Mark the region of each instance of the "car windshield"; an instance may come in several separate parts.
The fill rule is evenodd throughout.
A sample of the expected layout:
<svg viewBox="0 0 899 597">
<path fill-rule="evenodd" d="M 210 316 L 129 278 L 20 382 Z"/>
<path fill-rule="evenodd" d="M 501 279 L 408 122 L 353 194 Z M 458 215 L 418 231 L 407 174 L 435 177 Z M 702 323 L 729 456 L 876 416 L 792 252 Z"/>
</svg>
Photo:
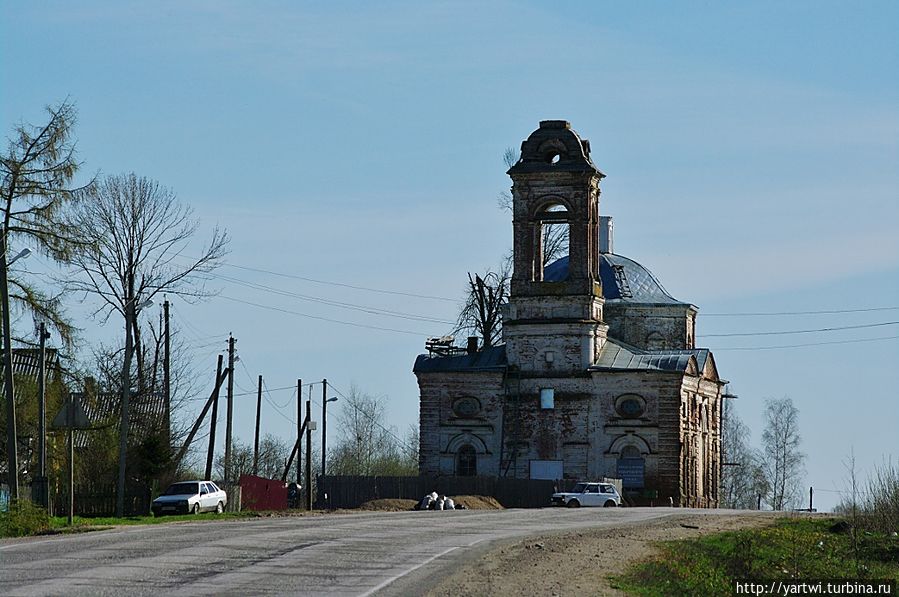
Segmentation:
<svg viewBox="0 0 899 597">
<path fill-rule="evenodd" d="M 164 495 L 194 495 L 199 493 L 198 483 L 177 483 L 172 485 L 165 491 Z"/>
<path fill-rule="evenodd" d="M 583 493 L 588 485 L 585 483 L 577 483 L 572 490 L 572 493 Z"/>
</svg>

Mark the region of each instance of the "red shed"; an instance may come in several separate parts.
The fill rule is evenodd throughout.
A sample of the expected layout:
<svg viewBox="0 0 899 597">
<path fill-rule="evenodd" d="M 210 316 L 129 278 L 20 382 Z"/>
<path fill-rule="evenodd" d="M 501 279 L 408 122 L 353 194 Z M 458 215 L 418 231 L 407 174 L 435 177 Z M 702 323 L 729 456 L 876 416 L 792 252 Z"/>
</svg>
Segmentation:
<svg viewBox="0 0 899 597">
<path fill-rule="evenodd" d="M 269 479 L 251 475 L 241 475 L 239 481 L 241 489 L 241 500 L 243 509 L 256 511 L 275 510 L 286 510 L 288 506 L 287 497 L 287 487 L 285 483 L 279 480 Z"/>
</svg>

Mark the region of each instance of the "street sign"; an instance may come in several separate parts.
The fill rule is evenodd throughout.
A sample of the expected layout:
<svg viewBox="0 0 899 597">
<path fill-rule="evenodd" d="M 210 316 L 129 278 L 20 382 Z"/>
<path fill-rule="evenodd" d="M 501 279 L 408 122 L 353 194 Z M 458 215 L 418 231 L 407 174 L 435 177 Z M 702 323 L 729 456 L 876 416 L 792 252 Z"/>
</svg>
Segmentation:
<svg viewBox="0 0 899 597">
<path fill-rule="evenodd" d="M 70 394 L 69 399 L 52 421 L 51 426 L 56 429 L 90 429 L 91 423 L 83 409 L 77 397 Z"/>
</svg>

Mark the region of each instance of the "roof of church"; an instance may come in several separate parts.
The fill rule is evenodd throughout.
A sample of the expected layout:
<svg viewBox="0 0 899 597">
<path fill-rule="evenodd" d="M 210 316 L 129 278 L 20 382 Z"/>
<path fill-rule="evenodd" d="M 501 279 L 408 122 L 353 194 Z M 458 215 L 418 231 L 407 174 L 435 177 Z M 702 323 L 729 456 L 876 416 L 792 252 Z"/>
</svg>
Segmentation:
<svg viewBox="0 0 899 597">
<path fill-rule="evenodd" d="M 643 350 L 608 337 L 596 363 L 589 368 L 593 370 L 633 370 L 686 371 L 691 358 L 695 358 L 698 370 L 703 370 L 710 354 L 709 349 L 675 350 Z M 437 372 L 503 371 L 507 365 L 505 344 L 484 349 L 473 354 L 466 354 L 455 356 L 440 356 L 418 355 L 413 369 L 413 373 Z"/>
<path fill-rule="evenodd" d="M 632 259 L 612 253 L 600 253 L 599 275 L 602 283 L 603 296 L 606 301 L 633 303 L 658 304 L 688 304 L 677 300 L 667 292 L 656 277 L 645 267 Z M 564 256 L 545 267 L 543 277 L 545 281 L 557 282 L 566 279 L 568 270 L 568 256 Z"/>
<path fill-rule="evenodd" d="M 428 372 L 489 371 L 493 370 L 498 371 L 504 370 L 507 365 L 505 345 L 488 347 L 471 354 L 466 354 L 450 356 L 432 356 L 423 354 L 418 356 L 413 367 L 413 373 Z"/>
<path fill-rule="evenodd" d="M 707 349 L 659 350 L 648 351 L 640 349 L 608 337 L 598 360 L 590 369 L 595 370 L 648 370 L 671 371 L 685 371 L 692 356 L 696 359 L 698 371 L 703 370 L 711 352 Z"/>
</svg>

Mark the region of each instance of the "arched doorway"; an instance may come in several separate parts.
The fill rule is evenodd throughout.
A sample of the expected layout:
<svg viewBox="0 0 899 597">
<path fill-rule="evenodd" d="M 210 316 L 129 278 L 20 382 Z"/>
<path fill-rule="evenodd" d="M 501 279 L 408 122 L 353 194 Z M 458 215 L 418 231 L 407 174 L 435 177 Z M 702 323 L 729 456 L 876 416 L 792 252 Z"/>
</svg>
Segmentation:
<svg viewBox="0 0 899 597">
<path fill-rule="evenodd" d="M 621 449 L 617 463 L 617 473 L 622 482 L 624 489 L 638 490 L 644 488 L 645 460 L 638 447 L 633 445 L 627 445 Z"/>
</svg>

